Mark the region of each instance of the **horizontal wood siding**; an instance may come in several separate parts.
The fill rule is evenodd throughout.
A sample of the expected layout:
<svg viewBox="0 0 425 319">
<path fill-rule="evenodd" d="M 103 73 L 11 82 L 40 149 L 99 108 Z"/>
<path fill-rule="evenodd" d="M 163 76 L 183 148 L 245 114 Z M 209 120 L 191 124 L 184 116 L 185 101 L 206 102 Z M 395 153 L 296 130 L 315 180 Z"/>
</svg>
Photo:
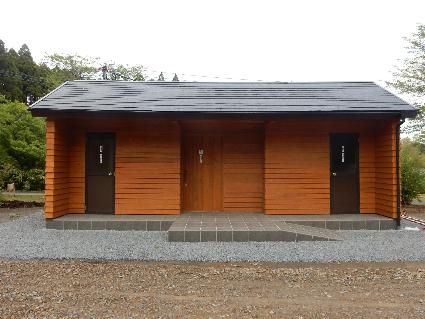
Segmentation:
<svg viewBox="0 0 425 319">
<path fill-rule="evenodd" d="M 259 129 L 254 129 L 246 131 L 224 135 L 223 140 L 223 207 L 224 211 L 233 212 L 264 212 L 264 139 L 263 128 Z"/>
<path fill-rule="evenodd" d="M 234 120 L 210 121 L 181 121 L 128 118 L 114 119 L 47 120 L 46 141 L 46 192 L 45 217 L 52 218 L 68 213 L 85 213 L 85 138 L 87 132 L 116 132 L 116 191 L 115 209 L 117 214 L 179 214 L 181 210 L 181 132 L 209 132 L 223 137 L 223 210 L 253 212 L 264 211 L 268 214 L 330 214 L 329 133 L 357 133 L 359 138 L 360 200 L 360 213 L 377 213 L 392 217 L 397 216 L 396 131 L 397 120 L 391 119 L 364 119 L 342 118 L 329 119 L 305 118 L 290 118 L 268 121 L 264 124 L 260 121 L 243 122 Z"/>
<path fill-rule="evenodd" d="M 178 214 L 180 210 L 180 128 L 176 122 L 163 120 L 107 119 L 100 119 L 94 122 L 83 119 L 71 124 L 72 137 L 69 144 L 70 153 L 69 158 L 70 173 L 69 178 L 69 196 L 70 200 L 69 211 L 73 213 L 85 213 L 85 146 L 86 134 L 90 132 L 96 132 L 115 133 L 116 138 L 115 181 L 115 214 Z"/>
<path fill-rule="evenodd" d="M 221 136 L 222 142 L 223 173 L 222 186 L 223 211 L 228 212 L 264 212 L 264 125 L 262 121 L 254 120 L 248 120 L 244 121 L 236 120 L 192 120 L 190 121 L 182 121 L 183 138 L 192 134 L 204 134 Z"/>
<path fill-rule="evenodd" d="M 69 161 L 69 176 L 68 180 L 69 190 L 69 211 L 73 213 L 85 213 L 85 144 L 86 138 L 84 130 L 75 128 L 72 128 L 72 138 L 69 139 L 69 153 L 68 157 Z"/>
<path fill-rule="evenodd" d="M 371 126 L 361 127 L 359 137 L 359 168 L 360 190 L 360 213 L 375 213 L 375 131 L 373 125 L 369 124 Z"/>
<path fill-rule="evenodd" d="M 67 213 L 69 208 L 68 203 L 68 148 L 68 136 L 66 126 L 60 121 L 51 119 L 47 119 L 46 124 L 46 158 L 45 193 L 45 218 L 55 218 Z"/>
<path fill-rule="evenodd" d="M 335 119 L 293 119 L 271 121 L 266 125 L 265 152 L 265 210 L 267 214 L 330 214 L 330 174 L 329 137 L 330 133 L 357 133 L 359 137 L 359 167 L 360 189 L 360 213 L 375 213 L 375 130 L 376 120 L 343 118 Z"/>
<path fill-rule="evenodd" d="M 397 197 L 396 152 L 396 129 L 397 121 L 392 121 L 392 122 L 379 126 L 377 130 L 376 139 L 376 212 L 385 216 L 395 218 L 397 217 Z"/>
<path fill-rule="evenodd" d="M 301 121 L 282 120 L 267 124 L 266 129 L 265 156 L 265 213 L 270 214 L 329 214 L 330 187 L 329 176 L 329 152 L 328 148 L 329 138 L 327 131 L 314 129 L 306 123 Z"/>
<path fill-rule="evenodd" d="M 140 125 L 137 129 L 129 130 L 122 129 L 117 132 L 116 155 L 116 182 L 115 186 L 116 196 L 116 214 L 180 214 L 180 129 L 176 123 L 157 123 L 157 125 Z"/>
</svg>

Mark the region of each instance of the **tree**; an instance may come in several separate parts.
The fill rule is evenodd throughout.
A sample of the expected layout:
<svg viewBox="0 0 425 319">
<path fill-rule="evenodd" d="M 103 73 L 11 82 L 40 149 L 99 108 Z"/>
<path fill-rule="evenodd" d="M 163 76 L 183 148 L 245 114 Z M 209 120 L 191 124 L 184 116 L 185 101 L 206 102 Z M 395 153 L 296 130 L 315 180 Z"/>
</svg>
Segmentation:
<svg viewBox="0 0 425 319">
<path fill-rule="evenodd" d="M 132 66 L 119 64 L 115 65 L 116 64 L 111 64 L 109 67 L 111 80 L 115 80 L 138 81 L 145 81 L 145 70 L 143 66 L 142 65 L 138 65 Z"/>
<path fill-rule="evenodd" d="M 405 130 L 407 133 L 414 132 L 421 132 L 421 135 L 424 136 L 425 126 L 425 25 L 418 25 L 416 32 L 412 34 L 410 38 L 406 38 L 408 45 L 408 56 L 404 60 L 401 65 L 393 74 L 394 80 L 387 83 L 402 94 L 408 94 L 413 100 L 415 105 L 420 111 L 419 116 L 414 120 L 412 120 Z"/>
<path fill-rule="evenodd" d="M 51 71 L 47 74 L 49 84 L 52 88 L 56 87 L 68 80 L 94 80 L 99 78 L 100 65 L 99 58 L 85 57 L 78 55 L 67 55 L 54 54 L 50 55 L 46 55 L 41 64 Z"/>
<path fill-rule="evenodd" d="M 31 104 L 41 97 L 45 95 L 50 89 L 45 78 L 47 77 L 44 71 L 39 65 L 35 63 L 33 59 L 30 51 L 27 45 L 25 43 L 18 52 L 17 66 L 21 77 L 22 97 L 27 104 Z"/>
<path fill-rule="evenodd" d="M 12 54 L 5 47 L 4 42 L 0 40 L 0 94 L 11 100 L 21 100 L 23 96 L 21 86 L 21 78 L 19 74 L 19 71 L 12 57 Z"/>
<path fill-rule="evenodd" d="M 165 81 L 164 76 L 162 71 L 159 76 L 157 81 Z"/>
<path fill-rule="evenodd" d="M 17 53 L 14 49 L 7 50 L 3 41 L 0 40 L 0 93 L 8 98 L 7 99 L 20 101 L 28 104 L 33 102 L 40 97 L 46 94 L 50 89 L 45 79 L 45 70 L 36 63 L 34 62 L 29 49 L 27 45 L 23 45 Z"/>
<path fill-rule="evenodd" d="M 3 188 L 5 183 L 10 182 L 16 182 L 18 188 L 23 189 L 29 189 L 36 187 L 40 189 L 43 185 L 42 181 L 45 161 L 45 119 L 32 117 L 25 104 L 18 102 L 12 102 L 0 95 L 0 188 Z"/>
<path fill-rule="evenodd" d="M 408 139 L 403 139 L 401 145 L 400 157 L 401 171 L 401 191 L 402 203 L 405 205 L 411 204 L 412 200 L 417 199 L 420 195 L 425 193 L 425 155 L 421 151 L 417 144 Z"/>
<path fill-rule="evenodd" d="M 177 81 L 178 83 L 179 80 L 177 74 L 175 73 L 173 78 L 172 81 Z"/>
</svg>

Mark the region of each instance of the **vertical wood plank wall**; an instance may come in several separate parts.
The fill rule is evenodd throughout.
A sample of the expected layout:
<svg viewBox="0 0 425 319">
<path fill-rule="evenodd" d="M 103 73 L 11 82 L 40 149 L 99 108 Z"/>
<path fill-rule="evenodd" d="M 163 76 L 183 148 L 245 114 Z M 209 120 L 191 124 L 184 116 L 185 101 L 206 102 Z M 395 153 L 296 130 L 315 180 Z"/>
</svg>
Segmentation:
<svg viewBox="0 0 425 319">
<path fill-rule="evenodd" d="M 49 119 L 46 120 L 46 155 L 45 188 L 45 218 L 55 218 L 65 214 L 69 211 L 68 200 L 68 139 L 66 127 L 62 122 Z"/>
</svg>

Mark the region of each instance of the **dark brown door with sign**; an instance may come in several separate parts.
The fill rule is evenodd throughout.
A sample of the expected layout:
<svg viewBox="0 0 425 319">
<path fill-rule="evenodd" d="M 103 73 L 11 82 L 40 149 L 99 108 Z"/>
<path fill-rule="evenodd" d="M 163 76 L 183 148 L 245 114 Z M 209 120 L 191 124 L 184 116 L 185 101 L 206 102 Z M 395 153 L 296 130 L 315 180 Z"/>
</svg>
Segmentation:
<svg viewBox="0 0 425 319">
<path fill-rule="evenodd" d="M 222 136 L 212 135 L 196 134 L 198 135 L 187 135 L 184 137 L 183 174 L 183 211 L 223 211 L 222 164 Z"/>
<path fill-rule="evenodd" d="M 114 214 L 115 193 L 114 189 L 115 185 L 115 136 L 111 133 L 88 133 L 86 141 L 86 213 L 109 214 Z"/>
<path fill-rule="evenodd" d="M 331 134 L 330 139 L 330 156 L 331 160 L 330 167 L 331 197 L 331 214 L 355 213 L 359 213 L 359 189 L 358 138 L 357 134 Z"/>
</svg>

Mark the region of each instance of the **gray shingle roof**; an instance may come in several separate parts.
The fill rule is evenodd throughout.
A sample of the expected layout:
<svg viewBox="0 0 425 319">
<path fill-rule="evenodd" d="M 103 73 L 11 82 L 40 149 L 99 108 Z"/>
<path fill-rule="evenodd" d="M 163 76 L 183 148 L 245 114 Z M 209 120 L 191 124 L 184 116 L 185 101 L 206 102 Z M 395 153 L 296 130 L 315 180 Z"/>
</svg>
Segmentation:
<svg viewBox="0 0 425 319">
<path fill-rule="evenodd" d="M 415 116 L 417 111 L 412 106 L 373 82 L 308 82 L 304 83 L 264 82 L 139 82 L 113 81 L 69 81 L 32 105 L 30 110 L 36 115 L 54 113 L 62 111 L 107 112 L 167 112 L 237 114 L 328 112 L 338 113 L 342 112 L 371 113 L 399 113 L 407 117 Z"/>
</svg>

